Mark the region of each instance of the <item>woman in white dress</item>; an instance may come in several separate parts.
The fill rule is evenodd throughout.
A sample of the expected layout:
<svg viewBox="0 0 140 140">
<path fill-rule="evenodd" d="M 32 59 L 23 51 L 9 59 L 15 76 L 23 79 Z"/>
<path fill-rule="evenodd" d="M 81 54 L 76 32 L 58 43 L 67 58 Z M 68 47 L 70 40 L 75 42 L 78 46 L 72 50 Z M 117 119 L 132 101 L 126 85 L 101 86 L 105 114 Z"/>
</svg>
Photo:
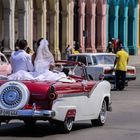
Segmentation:
<svg viewBox="0 0 140 140">
<path fill-rule="evenodd" d="M 39 47 L 38 47 L 34 62 L 34 72 L 28 72 L 21 70 L 23 71 L 19 71 L 9 76 L 8 77 L 9 80 L 36 80 L 43 81 L 48 80 L 53 81 L 63 78 L 67 77 L 66 76 L 63 72 L 57 72 L 57 73 L 50 70 L 50 67 L 51 69 L 53 65 L 54 67 L 54 58 L 52 54 L 49 50 L 48 45 L 49 45 L 47 40 L 46 39 L 42 39 L 40 42 Z"/>
<path fill-rule="evenodd" d="M 39 73 L 44 73 L 47 69 L 50 70 L 51 70 L 54 65 L 54 58 L 52 54 L 49 50 L 48 46 L 49 44 L 47 40 L 46 39 L 42 39 L 39 43 L 39 47 L 38 47 L 36 56 L 34 62 L 35 71 Z"/>
</svg>

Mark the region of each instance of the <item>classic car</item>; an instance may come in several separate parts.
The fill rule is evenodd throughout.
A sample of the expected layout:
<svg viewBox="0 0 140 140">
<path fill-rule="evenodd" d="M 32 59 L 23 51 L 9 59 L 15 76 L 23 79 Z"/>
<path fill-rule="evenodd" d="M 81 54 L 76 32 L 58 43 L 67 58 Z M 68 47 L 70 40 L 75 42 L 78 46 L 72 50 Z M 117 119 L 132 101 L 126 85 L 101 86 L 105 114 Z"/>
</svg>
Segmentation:
<svg viewBox="0 0 140 140">
<path fill-rule="evenodd" d="M 95 80 L 100 80 L 98 79 L 103 78 L 113 84 L 115 83 L 115 72 L 113 70 L 115 58 L 115 54 L 111 53 L 82 53 L 78 54 L 74 54 L 69 57 L 69 61 L 73 61 L 80 62 L 84 63 L 86 65 L 86 69 L 88 74 L 91 78 Z M 133 66 L 129 66 L 128 64 L 127 68 L 126 79 L 126 83 L 131 80 L 135 80 L 136 78 L 136 68 Z"/>
<path fill-rule="evenodd" d="M 6 57 L 3 53 L 0 52 L 0 75 L 6 76 L 10 74 L 11 72 L 11 66 Z"/>
<path fill-rule="evenodd" d="M 48 121 L 52 125 L 57 126 L 64 132 L 69 132 L 72 130 L 73 122 L 81 120 L 91 120 L 92 125 L 101 126 L 105 123 L 107 115 L 107 111 L 111 111 L 111 105 L 110 92 L 111 86 L 109 82 L 104 80 L 96 81 L 90 80 L 86 72 L 85 66 L 81 63 L 77 62 L 72 62 L 58 61 L 55 68 L 54 72 L 58 72 L 58 70 L 66 72 L 68 76 L 60 79 L 56 81 L 36 81 L 32 80 L 26 81 L 9 81 L 4 78 L 0 80 L 0 122 L 7 122 L 7 123 L 11 120 L 16 119 L 23 120 L 26 125 L 31 125 L 35 124 L 37 120 L 41 120 Z M 74 71 L 77 66 L 81 68 L 81 76 L 74 75 Z M 75 67 L 72 69 L 73 64 Z"/>
</svg>

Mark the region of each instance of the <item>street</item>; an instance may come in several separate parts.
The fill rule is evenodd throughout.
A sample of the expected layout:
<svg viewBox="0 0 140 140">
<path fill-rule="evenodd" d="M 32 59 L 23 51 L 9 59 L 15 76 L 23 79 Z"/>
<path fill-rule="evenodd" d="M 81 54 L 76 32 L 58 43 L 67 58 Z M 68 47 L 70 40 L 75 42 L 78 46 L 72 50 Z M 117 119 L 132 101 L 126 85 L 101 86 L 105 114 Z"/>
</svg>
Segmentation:
<svg viewBox="0 0 140 140">
<path fill-rule="evenodd" d="M 128 87 L 123 91 L 111 91 L 112 105 L 113 109 L 111 113 L 109 111 L 106 123 L 103 127 L 91 127 L 90 121 L 79 122 L 74 124 L 73 130 L 68 134 L 61 134 L 56 128 L 52 127 L 46 122 L 38 122 L 36 126 L 29 127 L 25 127 L 23 123 L 19 121 L 15 123 L 16 122 L 10 122 L 12 123 L 6 125 L 2 125 L 0 128 L 0 140 L 16 140 L 20 139 L 21 140 L 28 139 L 33 140 L 31 139 L 52 140 L 103 140 L 101 139 L 108 140 L 139 140 L 140 138 L 140 106 L 140 91 L 139 93 L 140 87 L 140 66 L 137 66 L 137 78 L 136 80 L 129 83 Z"/>
</svg>

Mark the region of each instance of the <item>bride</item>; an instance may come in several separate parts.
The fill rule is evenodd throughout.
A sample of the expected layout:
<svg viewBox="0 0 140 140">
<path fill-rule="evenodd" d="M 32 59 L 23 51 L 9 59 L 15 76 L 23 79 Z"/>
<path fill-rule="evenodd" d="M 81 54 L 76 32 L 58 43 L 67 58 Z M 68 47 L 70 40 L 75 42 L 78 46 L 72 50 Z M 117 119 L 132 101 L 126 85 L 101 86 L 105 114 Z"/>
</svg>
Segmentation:
<svg viewBox="0 0 140 140">
<path fill-rule="evenodd" d="M 54 65 L 54 58 L 52 54 L 49 50 L 48 45 L 49 45 L 47 40 L 46 39 L 42 39 L 39 43 L 39 47 L 38 47 L 34 61 L 34 71 L 32 72 L 28 72 L 21 70 L 8 76 L 8 79 L 11 80 L 34 80 L 43 81 L 48 80 L 53 81 L 63 78 L 67 77 L 66 76 L 63 72 L 57 72 L 57 73 L 50 70 Z"/>
</svg>

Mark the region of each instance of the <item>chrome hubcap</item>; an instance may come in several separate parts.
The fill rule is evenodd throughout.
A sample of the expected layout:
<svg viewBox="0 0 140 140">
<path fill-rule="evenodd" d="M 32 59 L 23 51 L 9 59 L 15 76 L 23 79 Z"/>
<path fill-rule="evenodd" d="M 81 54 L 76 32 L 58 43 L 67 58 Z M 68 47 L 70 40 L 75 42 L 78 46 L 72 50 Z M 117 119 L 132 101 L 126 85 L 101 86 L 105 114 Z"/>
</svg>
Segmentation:
<svg viewBox="0 0 140 140">
<path fill-rule="evenodd" d="M 9 86 L 5 88 L 2 92 L 0 98 L 0 100 L 3 105 L 4 106 L 10 108 L 17 107 L 15 106 L 19 105 L 20 102 L 22 98 L 21 90 L 17 87 L 15 86 Z"/>
<path fill-rule="evenodd" d="M 100 114 L 101 122 L 104 123 L 105 123 L 106 117 L 107 116 L 106 103 L 104 100 L 103 102 Z"/>
</svg>

